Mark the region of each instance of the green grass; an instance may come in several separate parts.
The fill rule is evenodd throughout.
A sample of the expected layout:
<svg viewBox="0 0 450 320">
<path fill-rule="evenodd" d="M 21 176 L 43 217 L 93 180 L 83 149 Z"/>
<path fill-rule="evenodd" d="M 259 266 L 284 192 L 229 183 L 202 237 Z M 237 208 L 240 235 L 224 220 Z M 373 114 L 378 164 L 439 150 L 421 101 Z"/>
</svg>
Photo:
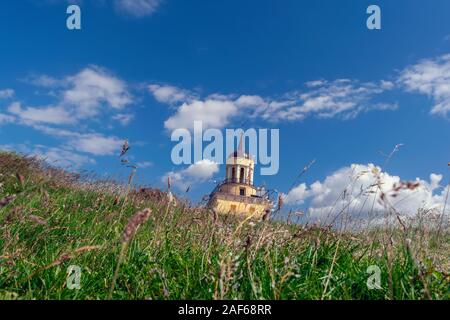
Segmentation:
<svg viewBox="0 0 450 320">
<path fill-rule="evenodd" d="M 112 297 L 116 299 L 397 299 L 450 299 L 450 288 L 448 270 L 450 238 L 448 232 L 443 232 L 437 242 L 429 240 L 419 243 L 417 230 L 390 234 L 395 240 L 393 245 L 386 245 L 385 237 L 390 233 L 382 230 L 355 234 L 339 233 L 317 227 L 304 227 L 266 221 L 248 221 L 226 216 L 215 217 L 206 210 L 186 208 L 184 204 L 170 205 L 164 201 L 135 196 L 119 197 L 109 192 L 82 187 L 70 182 L 61 172 L 51 172 L 32 161 L 8 154 L 0 154 L 0 200 L 10 195 L 17 195 L 16 199 L 0 209 L 0 299 L 107 299 L 119 258 L 123 232 L 128 221 L 136 212 L 145 208 L 152 208 L 151 216 L 138 230 L 126 249 Z M 66 287 L 67 269 L 71 264 L 81 267 L 81 290 L 71 290 Z M 369 276 L 366 268 L 376 264 L 381 270 L 381 289 L 370 290 L 366 283 Z M 414 247 L 408 249 L 403 240 L 413 236 Z M 24 179 L 18 178 L 17 174 L 23 175 Z"/>
</svg>

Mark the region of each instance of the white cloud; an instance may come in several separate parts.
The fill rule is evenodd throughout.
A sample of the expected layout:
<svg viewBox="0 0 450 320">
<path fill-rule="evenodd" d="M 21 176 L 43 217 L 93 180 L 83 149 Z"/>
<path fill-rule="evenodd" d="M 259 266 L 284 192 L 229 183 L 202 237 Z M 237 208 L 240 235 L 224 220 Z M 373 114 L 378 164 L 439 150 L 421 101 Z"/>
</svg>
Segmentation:
<svg viewBox="0 0 450 320">
<path fill-rule="evenodd" d="M 164 0 L 96 0 L 92 1 L 104 6 L 111 4 L 114 6 L 118 14 L 124 14 L 138 18 L 149 16 L 156 12 Z M 75 4 L 82 4 L 85 2 L 89 2 L 91 1 L 79 0 L 33 0 L 37 3 L 42 2 L 46 4 L 52 5 L 60 3 Z"/>
<path fill-rule="evenodd" d="M 238 107 L 232 101 L 210 100 L 202 101 L 196 100 L 190 103 L 183 103 L 178 109 L 175 115 L 166 120 L 164 124 L 166 129 L 171 130 L 181 128 L 192 129 L 195 121 L 202 121 L 204 129 L 209 128 L 222 128 L 227 125 L 232 117 L 238 115 Z"/>
<path fill-rule="evenodd" d="M 286 94 L 280 99 L 271 101 L 263 108 L 259 110 L 262 118 L 273 121 L 295 121 L 302 120 L 308 117 L 313 116 L 320 118 L 330 118 L 339 117 L 342 119 L 350 119 L 354 118 L 361 113 L 376 110 L 394 110 L 398 108 L 397 104 L 372 102 L 373 98 L 387 90 L 391 90 L 394 86 L 392 82 L 383 80 L 378 83 L 372 82 L 362 83 L 356 80 L 348 79 L 339 79 L 332 81 L 322 80 L 310 81 L 305 84 L 307 90 L 294 91 Z"/>
<path fill-rule="evenodd" d="M 308 91 L 304 92 L 303 91 L 291 92 L 286 95 L 287 99 L 290 103 L 285 103 L 283 107 L 274 109 L 269 106 L 266 111 L 272 119 L 283 120 L 298 120 L 303 119 L 309 116 L 315 116 L 321 118 L 331 118 L 339 116 L 345 119 L 353 118 L 362 112 L 376 109 L 376 105 L 370 100 L 375 96 L 393 87 L 388 82 L 384 81 L 380 83 L 360 83 L 359 81 L 348 79 L 339 79 L 329 82 L 324 80 L 314 81 L 307 83 Z M 383 104 L 385 110 L 386 104 Z"/>
<path fill-rule="evenodd" d="M 43 107 L 39 108 L 31 107 L 23 108 L 19 102 L 14 102 L 8 107 L 8 111 L 12 114 L 18 116 L 22 121 L 32 123 L 64 124 L 70 124 L 74 123 L 74 119 L 68 111 L 62 107 Z"/>
<path fill-rule="evenodd" d="M 312 80 L 314 81 L 309 81 L 305 83 L 306 87 L 310 88 L 319 87 L 324 85 L 328 82 L 324 80 Z"/>
<path fill-rule="evenodd" d="M 104 69 L 97 66 L 91 66 L 82 70 L 74 75 L 59 79 L 46 75 L 35 76 L 29 77 L 26 81 L 34 85 L 53 89 L 48 94 L 58 99 L 52 105 L 43 107 L 29 107 L 22 110 L 15 105 L 12 112 L 16 111 L 25 120 L 32 122 L 42 122 L 54 124 L 65 124 L 74 123 L 80 120 L 91 119 L 97 116 L 102 112 L 113 111 L 118 111 L 133 103 L 133 96 L 128 92 L 127 84 Z M 122 117 L 121 121 L 127 121 Z"/>
<path fill-rule="evenodd" d="M 132 114 L 118 114 L 114 116 L 113 115 L 112 119 L 118 121 L 121 125 L 125 126 L 129 124 L 134 118 L 134 115 Z"/>
<path fill-rule="evenodd" d="M 45 125 L 32 123 L 33 124 L 28 124 L 31 126 L 30 127 L 43 133 L 49 135 L 53 137 L 66 138 L 70 138 L 77 137 L 82 134 L 76 132 L 76 131 L 59 128 L 56 128 Z"/>
<path fill-rule="evenodd" d="M 54 77 L 47 75 L 32 75 L 24 79 L 25 82 L 31 84 L 35 86 L 47 88 L 53 88 L 62 87 L 67 85 L 67 81 L 64 80 L 66 79 L 58 79 Z"/>
<path fill-rule="evenodd" d="M 104 136 L 96 133 L 90 134 L 77 134 L 77 136 L 70 140 L 68 144 L 72 147 L 79 152 L 89 153 L 98 156 L 119 154 L 119 152 L 123 143 L 123 140 L 113 137 Z"/>
<path fill-rule="evenodd" d="M 186 190 L 190 186 L 207 181 L 209 179 L 215 174 L 219 171 L 219 165 L 216 163 L 208 159 L 204 159 L 197 162 L 191 165 L 187 168 L 176 172 L 168 172 L 162 179 L 163 182 L 166 182 L 169 176 L 172 184 L 173 185 L 181 190 Z"/>
<path fill-rule="evenodd" d="M 59 98 L 54 105 L 39 107 L 22 107 L 21 102 L 14 102 L 7 108 L 8 114 L 0 114 L 0 123 L 13 122 L 28 126 L 49 135 L 65 140 L 65 151 L 48 148 L 41 152 L 50 159 L 64 161 L 57 157 L 58 152 L 65 160 L 80 163 L 87 163 L 87 157 L 78 154 L 78 152 L 87 153 L 98 156 L 118 154 L 120 150 L 123 140 L 112 136 L 107 136 L 93 132 L 84 133 L 73 130 L 64 126 L 76 124 L 81 120 L 90 119 L 99 114 L 106 111 L 107 107 L 114 111 L 121 110 L 133 101 L 127 89 L 126 83 L 110 74 L 105 70 L 95 66 L 91 66 L 74 75 L 59 79 L 48 76 L 35 77 L 28 81 L 33 84 L 58 90 L 51 95 Z M 133 120 L 133 115 L 125 113 L 113 114 L 112 119 L 118 121 L 125 126 Z M 47 126 L 51 124 L 59 127 Z"/>
<path fill-rule="evenodd" d="M 380 83 L 380 87 L 385 90 L 390 90 L 394 88 L 395 86 L 395 84 L 393 82 L 384 80 L 381 80 Z"/>
<path fill-rule="evenodd" d="M 0 145 L 0 150 L 13 151 L 25 154 L 29 156 L 36 157 L 43 160 L 49 164 L 53 166 L 61 167 L 67 169 L 76 169 L 86 164 L 96 164 L 95 160 L 88 157 L 66 149 L 59 147 L 49 147 L 42 145 L 31 145 L 26 143 L 24 144 L 14 144 Z"/>
<path fill-rule="evenodd" d="M 306 199 L 308 198 L 310 193 L 308 192 L 307 191 L 307 187 L 305 183 L 302 183 L 292 189 L 288 194 L 284 196 L 284 200 L 286 204 L 299 205 L 304 204 Z"/>
<path fill-rule="evenodd" d="M 52 148 L 41 147 L 37 147 L 32 153 L 43 159 L 50 164 L 55 166 L 62 167 L 67 169 L 72 168 L 76 169 L 86 164 L 96 164 L 95 160 L 92 159 L 84 155 L 81 155 L 77 153 L 59 148 L 51 147 Z"/>
<path fill-rule="evenodd" d="M 193 100 L 195 96 L 194 94 L 187 90 L 181 89 L 174 86 L 153 84 L 148 87 L 150 91 L 154 96 L 156 100 L 162 103 L 173 104 L 180 102 L 184 102 Z"/>
<path fill-rule="evenodd" d="M 0 90 L 0 99 L 10 98 L 14 96 L 15 93 L 14 90 L 10 89 L 2 89 L 4 90 Z"/>
<path fill-rule="evenodd" d="M 153 163 L 148 161 L 142 161 L 144 162 L 139 162 L 135 165 L 139 168 L 143 169 L 148 168 L 153 166 Z"/>
<path fill-rule="evenodd" d="M 446 116 L 450 111 L 450 54 L 433 59 L 423 60 L 414 65 L 408 67 L 401 72 L 398 82 L 411 92 L 416 92 L 427 95 L 434 100 L 435 104 L 432 108 L 431 113 Z"/>
<path fill-rule="evenodd" d="M 211 178 L 213 174 L 217 173 L 219 171 L 219 167 L 218 164 L 210 160 L 206 159 L 198 161 L 194 164 L 189 166 L 187 169 L 183 170 L 183 173 L 187 176 L 191 177 L 195 179 L 204 180 Z"/>
<path fill-rule="evenodd" d="M 237 96 L 233 94 L 229 95 L 225 95 L 217 93 L 210 95 L 203 99 L 201 99 L 193 92 L 168 85 L 160 85 L 154 84 L 149 86 L 149 89 L 157 101 L 171 105 L 179 104 L 176 113 L 167 119 L 164 124 L 166 129 L 171 130 L 181 128 L 192 129 L 195 121 L 202 121 L 204 128 L 222 128 L 228 124 L 232 117 L 239 116 L 244 109 L 248 114 L 255 113 L 257 109 L 266 104 L 263 98 L 255 95 L 247 95 Z"/>
<path fill-rule="evenodd" d="M 39 107 L 31 106 L 23 108 L 19 102 L 13 103 L 8 109 L 9 112 L 18 116 L 21 120 L 27 124 L 34 123 L 45 123 L 59 125 L 74 124 L 81 120 L 92 119 L 100 114 L 110 111 L 118 112 L 133 102 L 133 98 L 128 91 L 126 83 L 98 66 L 91 66 L 82 70 L 77 74 L 60 79 L 57 79 L 46 75 L 29 77 L 26 81 L 37 86 L 41 86 L 52 89 L 49 95 L 58 99 L 51 105 Z M 128 124 L 132 120 L 131 116 L 122 113 L 115 115 L 117 120 L 124 124 Z"/>
<path fill-rule="evenodd" d="M 158 9 L 161 4 L 162 0 L 115 0 L 116 6 L 119 12 L 123 12 L 136 17 L 142 17 L 151 15 Z"/>
<path fill-rule="evenodd" d="M 230 123 L 233 118 L 242 117 L 249 119 L 261 119 L 272 122 L 283 121 L 299 121 L 311 116 L 322 118 L 330 118 L 338 116 L 343 119 L 351 119 L 361 113 L 376 110 L 394 110 L 398 108 L 397 104 L 372 102 L 373 98 L 387 90 L 391 90 L 394 86 L 392 82 L 383 80 L 378 83 L 361 83 L 355 80 L 345 79 L 339 79 L 334 81 L 319 80 L 306 83 L 307 91 L 296 91 L 287 93 L 278 98 L 262 97 L 258 95 L 226 95 L 215 93 L 203 99 L 194 96 L 187 91 L 175 87 L 154 85 L 150 89 L 158 101 L 169 104 L 179 103 L 176 113 L 167 119 L 165 123 L 166 129 L 173 130 L 179 128 L 192 129 L 194 121 L 203 121 L 204 127 L 222 128 Z"/>
<path fill-rule="evenodd" d="M 261 97 L 256 95 L 241 95 L 235 102 L 235 103 L 238 107 L 242 107 L 246 108 L 251 107 L 257 107 L 266 105 L 266 101 Z"/>
<path fill-rule="evenodd" d="M 79 152 L 87 153 L 98 156 L 114 155 L 119 153 L 125 139 L 120 139 L 114 136 L 106 136 L 99 133 L 91 132 L 93 133 L 81 133 L 69 130 L 59 128 L 55 128 L 43 125 L 33 124 L 32 128 L 48 135 L 59 138 L 62 138 L 67 141 L 66 147 Z"/>
<path fill-rule="evenodd" d="M 131 104 L 133 100 L 127 89 L 126 83 L 110 74 L 103 69 L 95 66 L 84 69 L 74 76 L 68 77 L 67 80 L 69 87 L 63 94 L 63 99 L 60 103 L 67 107 L 75 108 L 74 112 L 76 117 L 80 119 L 91 117 L 97 115 L 101 106 L 106 105 L 117 110 L 123 109 L 127 105 Z"/>
<path fill-rule="evenodd" d="M 0 113 L 0 125 L 2 124 L 11 123 L 15 121 L 15 118 L 14 117 L 9 115 L 3 114 Z"/>
<path fill-rule="evenodd" d="M 417 178 L 414 182 L 420 183 L 417 188 L 403 188 L 395 192 L 395 187 L 401 185 L 401 178 L 382 171 L 380 167 L 373 165 L 352 164 L 348 167 L 344 167 L 336 171 L 322 181 L 317 181 L 308 186 L 303 183 L 292 189 L 285 197 L 285 203 L 291 205 L 301 205 L 308 204 L 310 219 L 330 222 L 337 217 L 348 215 L 356 219 L 383 218 L 386 213 L 383 203 L 379 201 L 381 191 L 387 195 L 386 199 L 402 216 L 411 217 L 415 216 L 420 209 L 430 209 L 439 214 L 443 211 L 445 190 L 439 186 L 443 175 L 434 174 L 430 175 L 429 181 Z"/>
<path fill-rule="evenodd" d="M 65 148 L 71 150 L 78 152 L 86 153 L 98 156 L 118 155 L 125 139 L 120 139 L 114 136 L 106 136 L 102 134 L 94 132 L 86 133 L 82 133 L 61 128 L 56 128 L 41 124 L 31 123 L 30 127 L 45 134 L 49 135 L 55 138 L 61 138 L 66 141 Z"/>
<path fill-rule="evenodd" d="M 10 104 L 6 109 L 7 113 L 0 113 L 0 124 L 13 122 L 20 125 L 24 125 L 61 140 L 63 144 L 61 148 L 38 146 L 32 147 L 28 146 L 24 153 L 43 156 L 49 161 L 57 161 L 63 166 L 94 163 L 86 154 L 97 156 L 118 155 L 124 140 L 113 136 L 109 136 L 93 131 L 90 127 L 91 121 L 83 121 L 82 126 L 80 124 L 82 120 L 98 120 L 99 116 L 105 117 L 112 111 L 111 119 L 126 125 L 130 123 L 134 116 L 122 110 L 134 101 L 127 88 L 127 84 L 104 69 L 96 66 L 91 66 L 82 70 L 77 74 L 59 79 L 48 76 L 36 76 L 30 77 L 25 81 L 34 85 L 51 89 L 48 95 L 56 100 L 53 104 L 44 106 L 24 106 L 18 101 Z M 13 92 L 9 92 L 4 96 L 13 96 Z M 79 125 L 74 130 L 74 124 Z"/>
</svg>

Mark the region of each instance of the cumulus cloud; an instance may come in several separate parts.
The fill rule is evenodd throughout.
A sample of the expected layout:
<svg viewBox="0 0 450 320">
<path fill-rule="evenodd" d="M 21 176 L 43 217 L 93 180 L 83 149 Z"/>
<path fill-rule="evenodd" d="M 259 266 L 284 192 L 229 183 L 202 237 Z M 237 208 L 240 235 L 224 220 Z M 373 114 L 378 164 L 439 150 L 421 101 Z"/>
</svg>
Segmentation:
<svg viewBox="0 0 450 320">
<path fill-rule="evenodd" d="M 111 111 L 116 112 L 120 111 L 133 102 L 133 99 L 127 88 L 127 84 L 104 69 L 97 66 L 91 66 L 82 70 L 78 73 L 61 79 L 54 78 L 46 75 L 29 77 L 26 81 L 31 84 L 51 89 L 50 95 L 56 97 L 56 101 L 50 105 L 44 106 L 32 106 L 22 107 L 21 103 L 17 101 L 9 106 L 8 111 L 27 124 L 34 123 L 44 123 L 58 125 L 62 125 L 73 124 L 81 120 L 91 119 L 97 116 Z M 125 123 L 129 123 L 133 118 L 129 116 L 125 117 L 123 113 L 114 115 L 113 119 Z"/>
<path fill-rule="evenodd" d="M 211 160 L 205 159 L 197 162 L 191 165 L 187 168 L 176 172 L 173 171 L 166 173 L 162 179 L 163 182 L 166 182 L 169 177 L 171 182 L 175 187 L 176 187 L 184 191 L 190 186 L 200 183 L 204 182 L 213 177 L 213 175 L 219 172 L 219 165 Z"/>
<path fill-rule="evenodd" d="M 87 121 L 81 132 L 73 129 L 73 125 L 87 119 L 93 120 L 100 115 L 104 116 L 113 111 L 111 119 L 125 125 L 129 124 L 133 118 L 133 114 L 125 113 L 123 109 L 133 102 L 132 97 L 127 88 L 127 84 L 104 69 L 96 66 L 90 66 L 73 75 L 59 79 L 48 76 L 35 76 L 28 78 L 27 82 L 37 86 L 43 87 L 53 90 L 48 94 L 56 99 L 55 103 L 45 106 L 24 106 L 18 101 L 11 103 L 6 109 L 7 113 L 0 115 L 0 124 L 13 122 L 21 125 L 25 125 L 50 136 L 64 140 L 66 151 L 65 158 L 76 153 L 86 153 L 97 156 L 112 155 L 119 151 L 123 140 L 113 136 L 107 136 L 94 132 L 88 128 Z M 47 149 L 46 155 L 55 159 L 58 150 Z M 80 155 L 78 162 L 83 162 Z"/>
<path fill-rule="evenodd" d="M 164 122 L 165 129 L 172 130 L 180 128 L 192 129 L 195 121 L 203 121 L 203 128 L 222 128 L 228 124 L 232 117 L 237 116 L 240 107 L 244 108 L 251 106 L 255 106 L 255 96 L 243 96 L 236 100 L 233 95 L 212 94 L 203 99 L 193 92 L 173 86 L 165 85 L 152 84 L 148 88 L 158 102 L 170 105 L 178 105 L 175 114 L 170 117 Z"/>
<path fill-rule="evenodd" d="M 417 178 L 413 181 L 419 185 L 414 188 L 401 188 L 395 191 L 395 188 L 401 185 L 402 180 L 399 176 L 391 175 L 373 164 L 354 164 L 344 167 L 334 172 L 322 181 L 317 181 L 308 186 L 304 183 L 300 184 L 294 188 L 284 197 L 285 203 L 293 206 L 302 205 L 308 205 L 308 215 L 313 220 L 320 220 L 324 222 L 330 222 L 340 217 L 349 216 L 354 219 L 375 219 L 382 220 L 385 216 L 387 211 L 384 203 L 379 201 L 381 193 L 386 194 L 388 203 L 401 215 L 407 217 L 413 217 L 421 210 L 429 210 L 439 213 L 443 211 L 446 190 L 440 186 L 443 176 L 438 174 L 431 174 L 428 180 Z"/>
<path fill-rule="evenodd" d="M 128 14 L 139 18 L 142 17 L 152 15 L 160 7 L 162 0 L 115 0 L 116 6 L 119 12 L 123 12 Z"/>
<path fill-rule="evenodd" d="M 264 97 L 257 95 L 243 95 L 214 93 L 203 99 L 186 90 L 170 86 L 151 85 L 150 90 L 158 101 L 172 105 L 178 104 L 177 112 L 165 122 L 166 129 L 185 128 L 192 128 L 194 120 L 202 120 L 210 127 L 222 128 L 228 124 L 233 118 L 242 117 L 253 119 L 260 119 L 273 122 L 284 121 L 300 121 L 309 117 L 313 117 L 325 119 L 338 117 L 345 120 L 352 119 L 363 113 L 377 110 L 382 111 L 395 110 L 399 107 L 397 103 L 376 101 L 378 97 L 386 91 L 402 88 L 410 92 L 416 92 L 428 95 L 436 102 L 431 111 L 432 114 L 447 115 L 450 111 L 450 54 L 436 58 L 423 60 L 403 70 L 395 81 L 382 80 L 374 82 L 363 82 L 353 79 L 338 79 L 330 81 L 322 79 L 306 82 L 304 88 L 282 94 L 276 97 Z"/>
<path fill-rule="evenodd" d="M 173 104 L 180 102 L 184 102 L 193 100 L 195 96 L 192 92 L 172 86 L 168 85 L 163 85 L 153 84 L 148 87 L 150 91 L 154 96 L 156 100 L 162 103 Z"/>
<path fill-rule="evenodd" d="M 415 92 L 427 95 L 433 99 L 435 103 L 431 110 L 431 113 L 446 116 L 450 111 L 450 53 L 437 58 L 423 60 L 414 65 L 408 67 L 401 72 L 398 82 L 407 90 L 411 92 Z"/>
<path fill-rule="evenodd" d="M 377 83 L 361 83 L 355 80 L 345 79 L 339 79 L 334 81 L 318 80 L 305 83 L 306 90 L 302 90 L 286 93 L 277 98 L 267 97 L 256 95 L 241 95 L 231 94 L 227 95 L 216 93 L 202 99 L 185 90 L 170 86 L 151 85 L 150 90 L 157 101 L 172 105 L 178 103 L 178 107 L 174 115 L 168 118 L 165 123 L 165 127 L 170 130 L 181 128 L 192 129 L 194 120 L 203 121 L 204 127 L 224 128 L 233 118 L 242 117 L 249 119 L 260 119 L 273 122 L 280 121 L 299 121 L 312 116 L 323 118 L 341 117 L 343 119 L 355 118 L 359 113 L 377 110 L 396 110 L 399 105 L 390 103 L 379 103 L 372 101 L 374 97 L 394 87 L 392 82 L 383 80 Z"/>
<path fill-rule="evenodd" d="M 93 66 L 83 70 L 77 74 L 67 78 L 68 88 L 63 93 L 63 99 L 60 104 L 69 107 L 73 107 L 75 116 L 81 119 L 97 115 L 100 108 L 104 105 L 108 106 L 114 109 L 119 110 L 132 103 L 132 99 L 127 89 L 126 83 L 118 78 L 110 74 L 102 68 Z"/>
<path fill-rule="evenodd" d="M 235 102 L 235 104 L 239 107 L 247 108 L 250 107 L 258 107 L 266 105 L 266 101 L 261 97 L 257 95 L 241 95 Z"/>
<path fill-rule="evenodd" d="M 211 100 L 201 101 L 197 100 L 190 103 L 183 103 L 178 109 L 175 115 L 174 115 L 165 121 L 164 125 L 166 129 L 172 130 L 180 128 L 192 129 L 195 121 L 202 121 L 203 127 L 204 129 L 209 128 L 222 128 L 227 125 L 232 117 L 238 115 L 238 107 L 231 101 Z"/>
<path fill-rule="evenodd" d="M 45 158 L 47 162 L 60 166 L 69 167 L 79 167 L 83 165 L 96 163 L 91 156 L 110 156 L 119 154 L 124 140 L 113 135 L 109 135 L 99 132 L 98 123 L 106 117 L 123 125 L 128 125 L 135 117 L 125 108 L 134 102 L 126 82 L 115 76 L 105 69 L 97 66 L 89 66 L 74 74 L 60 78 L 44 75 L 34 75 L 24 79 L 26 83 L 48 90 L 48 97 L 55 101 L 46 105 L 36 106 L 25 105 L 18 99 L 7 106 L 0 114 L 0 124 L 12 123 L 28 127 L 59 140 L 60 147 L 48 147 L 40 145 L 16 145 L 11 147 L 20 152 Z M 9 89 L 0 91 L 1 97 L 10 98 L 14 96 L 14 91 Z M 149 163 L 143 163 L 142 166 L 149 166 Z M 97 126 L 93 129 L 92 124 Z"/>
</svg>

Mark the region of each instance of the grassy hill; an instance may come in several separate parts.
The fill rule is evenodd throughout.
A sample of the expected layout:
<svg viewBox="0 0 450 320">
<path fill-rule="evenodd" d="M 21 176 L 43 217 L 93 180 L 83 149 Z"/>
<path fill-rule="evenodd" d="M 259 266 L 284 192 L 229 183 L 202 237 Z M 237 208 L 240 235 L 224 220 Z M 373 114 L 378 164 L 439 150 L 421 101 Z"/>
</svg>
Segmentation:
<svg viewBox="0 0 450 320">
<path fill-rule="evenodd" d="M 450 299 L 449 255 L 450 249 L 450 237 L 448 230 L 438 233 L 407 226 L 403 229 L 362 231 L 357 233 L 338 233 L 329 228 L 295 225 L 278 222 L 245 220 L 228 216 L 218 216 L 204 209 L 192 208 L 180 201 L 169 203 L 166 193 L 155 190 L 139 191 L 104 183 L 87 183 L 75 175 L 49 167 L 38 161 L 7 153 L 0 153 L 0 299 L 138 299 L 444 299 Z M 67 287 L 67 271 L 70 266 L 78 266 L 81 271 L 79 290 Z M 370 266 L 377 266 L 381 271 L 381 289 L 369 289 Z"/>
</svg>

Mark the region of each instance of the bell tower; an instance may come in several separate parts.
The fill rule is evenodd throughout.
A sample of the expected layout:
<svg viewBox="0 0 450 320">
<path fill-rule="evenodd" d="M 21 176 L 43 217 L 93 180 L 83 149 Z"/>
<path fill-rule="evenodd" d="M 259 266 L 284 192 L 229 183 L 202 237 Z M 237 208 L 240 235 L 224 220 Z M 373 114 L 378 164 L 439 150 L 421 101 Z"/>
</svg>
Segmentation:
<svg viewBox="0 0 450 320">
<path fill-rule="evenodd" d="M 226 175 L 224 181 L 220 183 L 212 193 L 211 193 L 208 206 L 216 211 L 227 214 L 241 214 L 254 217 L 261 217 L 270 208 L 271 202 L 266 198 L 258 195 L 258 188 L 255 187 L 253 182 L 255 162 L 251 155 L 245 152 L 243 135 L 241 135 L 238 149 L 228 156 L 226 163 Z"/>
<path fill-rule="evenodd" d="M 246 185 L 253 186 L 254 165 L 254 161 L 250 155 L 245 153 L 244 148 L 243 139 L 243 135 L 241 135 L 239 146 L 237 151 L 233 152 L 227 159 L 226 164 L 226 183 L 234 183 Z"/>
</svg>

